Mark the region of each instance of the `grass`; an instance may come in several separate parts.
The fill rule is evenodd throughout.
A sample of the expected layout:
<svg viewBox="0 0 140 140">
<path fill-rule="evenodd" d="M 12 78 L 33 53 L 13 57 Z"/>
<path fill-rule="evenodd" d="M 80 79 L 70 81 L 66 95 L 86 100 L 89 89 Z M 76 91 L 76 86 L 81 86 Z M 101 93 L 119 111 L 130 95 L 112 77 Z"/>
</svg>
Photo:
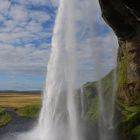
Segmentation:
<svg viewBox="0 0 140 140">
<path fill-rule="evenodd" d="M 118 83 L 121 88 L 126 82 L 126 64 L 125 59 L 126 61 L 125 57 L 122 57 L 121 60 L 118 65 L 118 75 L 117 73 L 118 77 Z"/>
<path fill-rule="evenodd" d="M 30 93 L 26 94 L 26 92 L 24 93 L 25 92 L 19 93 L 12 93 L 14 92 L 10 93 L 9 92 L 7 93 L 0 93 L 0 126 L 2 126 L 8 124 L 12 119 L 11 115 L 7 112 L 6 113 L 6 108 L 11 108 L 15 110 L 16 114 L 23 117 L 32 118 L 37 118 L 39 114 L 41 101 L 41 95 L 39 94 Z"/>
<path fill-rule="evenodd" d="M 139 105 L 135 106 L 129 106 L 126 104 L 122 104 L 117 101 L 117 107 L 118 107 L 117 109 L 120 113 L 121 114 L 121 118 L 119 118 L 120 122 L 119 120 L 119 127 L 121 128 L 118 128 L 122 131 L 120 131 L 121 135 L 123 138 L 123 139 L 127 139 L 129 136 L 129 139 L 140 140 L 140 124 L 139 126 L 140 118 L 140 107 Z"/>
<path fill-rule="evenodd" d="M 130 123 L 138 119 L 139 117 L 140 119 L 140 107 L 138 106 L 130 106 L 123 104 L 119 104 L 121 103 L 117 102 L 117 108 L 120 112 L 121 110 L 122 117 L 123 115 L 122 122 L 126 122 Z"/>
<path fill-rule="evenodd" d="M 132 130 L 132 134 L 136 137 L 136 140 L 140 140 L 140 125 L 139 125 Z"/>
<path fill-rule="evenodd" d="M 12 116 L 6 112 L 5 113 L 5 109 L 4 108 L 0 108 L 0 126 L 3 126 L 7 124 L 12 120 Z"/>
<path fill-rule="evenodd" d="M 0 108 L 21 108 L 26 106 L 39 105 L 41 102 L 41 96 L 38 94 L 28 94 L 30 95 L 26 94 L 12 94 L 8 93 L 10 94 L 2 93 L 4 94 L 0 94 Z"/>
<path fill-rule="evenodd" d="M 92 121 L 96 121 L 98 117 L 98 98 L 96 97 L 91 100 L 91 104 L 88 110 L 87 115 L 86 117 Z"/>
<path fill-rule="evenodd" d="M 94 81 L 96 82 L 90 82 L 86 83 L 83 87 L 84 91 L 84 96 L 86 109 L 85 114 L 87 118 L 88 119 L 92 121 L 96 121 L 98 118 L 98 114 L 99 116 L 98 111 L 99 111 L 98 104 L 99 102 L 98 95 L 97 91 L 98 93 L 97 85 L 99 84 L 98 81 Z M 113 70 L 104 77 L 100 80 L 100 84 L 102 84 L 103 96 L 103 97 L 105 100 L 106 111 L 109 111 L 110 107 L 110 105 L 108 101 L 112 98 L 110 98 L 113 90 L 111 89 L 113 89 L 112 85 L 113 81 L 113 77 L 115 72 L 115 70 Z"/>
<path fill-rule="evenodd" d="M 31 118 L 37 118 L 39 116 L 40 108 L 41 108 L 40 105 L 33 105 L 31 106 L 27 106 L 20 108 L 19 107 L 16 111 L 17 115 L 24 117 Z"/>
<path fill-rule="evenodd" d="M 5 108 L 0 108 L 0 115 L 4 113 L 5 112 Z"/>
</svg>

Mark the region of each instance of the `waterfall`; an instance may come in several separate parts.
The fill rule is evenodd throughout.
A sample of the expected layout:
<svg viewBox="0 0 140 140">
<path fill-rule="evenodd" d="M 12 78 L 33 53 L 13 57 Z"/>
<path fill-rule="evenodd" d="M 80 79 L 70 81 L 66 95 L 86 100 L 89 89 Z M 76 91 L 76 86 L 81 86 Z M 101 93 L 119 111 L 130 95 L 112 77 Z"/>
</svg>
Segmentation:
<svg viewBox="0 0 140 140">
<path fill-rule="evenodd" d="M 75 24 L 74 9 L 75 11 L 74 5 L 74 0 L 60 0 L 60 2 L 53 33 L 52 43 L 52 47 L 50 59 L 48 65 L 47 74 L 47 78 L 45 87 L 43 95 L 43 102 L 39 120 L 39 123 L 35 129 L 24 137 L 20 135 L 18 139 L 19 140 L 23 139 L 30 140 L 81 140 L 80 136 L 80 132 L 78 124 L 78 115 L 76 105 L 75 96 L 76 82 L 75 84 L 76 78 L 76 45 Z"/>
<path fill-rule="evenodd" d="M 111 95 L 108 96 L 110 97 L 106 97 L 106 95 L 103 95 L 108 93 L 104 93 L 103 85 L 102 81 L 98 81 L 97 85 L 99 101 L 99 123 L 98 121 L 99 127 L 99 139 L 102 140 L 116 140 L 115 130 L 114 123 L 115 106 L 116 89 L 116 70 L 114 70 L 111 78 L 113 79 L 111 80 L 112 82 L 111 88 L 112 87 L 111 93 L 112 91 Z"/>
<path fill-rule="evenodd" d="M 45 87 L 43 94 L 43 98 L 42 107 L 39 118 L 38 123 L 35 128 L 31 131 L 27 133 L 19 134 L 15 140 L 80 140 L 88 138 L 84 135 L 86 132 L 82 135 L 82 131 L 87 131 L 86 128 L 80 128 L 80 121 L 85 119 L 86 108 L 84 100 L 84 94 L 83 87 L 81 88 L 80 97 L 81 112 L 81 116 L 79 116 L 76 98 L 76 94 L 75 89 L 76 89 L 77 65 L 77 57 L 76 50 L 78 45 L 76 35 L 76 12 L 77 12 L 75 7 L 77 0 L 60 0 L 54 28 L 53 33 L 51 54 L 47 69 L 47 76 Z M 101 80 L 97 83 L 98 96 L 99 100 L 99 136 L 99 140 L 115 140 L 114 133 L 114 108 L 116 88 L 116 70 L 114 70 L 112 78 L 112 94 L 107 102 L 104 93 L 103 84 Z M 83 30 L 83 36 L 82 40 L 85 36 L 92 36 L 92 39 L 87 39 L 88 45 L 94 49 L 95 49 L 94 56 L 95 65 L 98 78 L 96 79 L 100 79 L 102 74 L 101 73 L 100 61 L 98 60 L 99 52 L 95 50 L 101 46 L 96 46 L 99 39 L 95 40 L 93 36 L 95 36 L 95 27 L 92 25 L 96 24 L 94 17 L 91 20 L 91 15 L 92 13 L 96 14 L 96 10 L 89 9 L 90 5 L 93 8 L 95 0 L 83 0 L 84 4 L 82 10 L 85 10 L 85 13 L 83 12 L 88 19 L 84 21 L 87 24 Z M 93 140 L 97 137 L 93 136 Z M 93 27 L 87 27 L 91 25 Z M 80 18 L 84 19 L 82 16 Z M 90 52 L 87 53 L 92 53 L 92 51 Z M 96 135 L 98 134 L 92 133 Z"/>
<path fill-rule="evenodd" d="M 114 69 L 113 74 L 112 87 L 113 87 L 112 90 L 111 103 L 111 112 L 110 110 L 111 113 L 109 123 L 110 129 L 114 129 L 114 122 L 115 108 L 115 101 L 116 97 L 117 83 L 117 79 L 116 75 L 117 77 L 117 73 L 116 69 Z"/>
<path fill-rule="evenodd" d="M 85 108 L 84 95 L 83 87 L 81 87 L 80 92 L 80 96 L 81 110 L 81 118 L 84 118 L 85 112 Z"/>
<path fill-rule="evenodd" d="M 46 130 L 49 129 L 47 134 L 45 131 L 45 135 L 42 140 L 64 140 L 81 140 L 79 135 L 78 128 L 78 119 L 76 107 L 75 94 L 74 92 L 75 88 L 76 61 L 75 46 L 76 48 L 75 29 L 75 20 L 74 14 L 71 13 L 72 10 L 74 13 L 74 4 L 73 0 L 69 1 L 70 0 L 61 0 L 60 5 L 58 10 L 58 14 L 56 20 L 53 36 L 52 43 L 52 52 L 50 60 L 48 66 L 48 70 L 46 86 L 46 90 L 44 93 L 44 100 L 39 122 L 40 127 L 44 127 L 40 129 Z M 52 138 L 52 134 L 54 134 L 53 136 Z"/>
</svg>

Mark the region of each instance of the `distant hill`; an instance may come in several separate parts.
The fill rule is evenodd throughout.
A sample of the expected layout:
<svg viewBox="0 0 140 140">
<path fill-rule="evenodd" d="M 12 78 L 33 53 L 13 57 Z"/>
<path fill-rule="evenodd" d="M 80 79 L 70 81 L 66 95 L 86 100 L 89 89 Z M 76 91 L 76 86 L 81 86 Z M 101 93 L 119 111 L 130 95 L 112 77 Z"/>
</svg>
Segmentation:
<svg viewBox="0 0 140 140">
<path fill-rule="evenodd" d="M 9 90 L 0 90 L 0 94 L 41 94 L 43 92 L 41 90 L 37 90 L 29 91 L 23 91 Z"/>
</svg>

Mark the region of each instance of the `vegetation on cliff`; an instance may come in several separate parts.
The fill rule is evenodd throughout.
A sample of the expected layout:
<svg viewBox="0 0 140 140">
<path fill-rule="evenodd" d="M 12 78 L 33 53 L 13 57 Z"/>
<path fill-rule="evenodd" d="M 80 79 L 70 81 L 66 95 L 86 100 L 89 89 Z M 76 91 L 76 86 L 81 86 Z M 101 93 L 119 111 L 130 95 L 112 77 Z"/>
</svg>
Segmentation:
<svg viewBox="0 0 140 140">
<path fill-rule="evenodd" d="M 116 122 L 115 125 L 118 130 L 119 139 L 122 140 L 140 140 L 140 106 L 138 105 L 128 105 L 127 103 L 123 103 L 119 100 L 117 98 L 116 103 L 116 109 L 115 118 Z M 86 119 L 92 121 L 93 123 L 97 121 L 98 117 L 98 105 L 99 103 L 97 93 L 97 85 L 99 81 L 95 82 L 89 82 L 83 86 L 84 90 L 85 107 L 86 109 L 85 115 Z M 101 78 L 101 82 L 103 86 L 103 90 L 104 98 L 106 98 L 107 103 L 112 93 L 112 85 L 113 79 L 112 79 L 114 72 L 114 70 L 112 71 L 102 79 Z M 118 69 L 120 69 L 119 75 L 117 72 L 118 76 L 118 79 L 119 87 L 123 86 L 125 78 L 125 74 L 123 68 L 124 67 L 123 62 L 118 67 Z"/>
<path fill-rule="evenodd" d="M 140 138 L 140 131 L 139 127 L 140 121 L 140 106 L 138 105 L 128 106 L 130 105 L 124 104 L 120 104 L 119 102 L 116 104 L 117 110 L 118 115 L 119 113 L 119 117 L 117 121 L 118 121 L 118 129 L 122 131 L 119 131 L 120 139 L 123 140 L 139 140 Z"/>
<path fill-rule="evenodd" d="M 118 68 L 117 72 L 118 82 L 117 99 L 116 106 L 118 116 L 119 116 L 117 121 L 118 123 L 118 134 L 121 134 L 120 135 L 119 139 L 124 140 L 140 140 L 140 86 L 140 34 L 140 7 L 139 9 L 140 1 L 138 0 L 106 0 L 99 0 L 103 17 L 106 22 L 113 30 L 116 34 L 118 38 L 119 45 L 118 62 Z"/>
<path fill-rule="evenodd" d="M 110 100 L 110 97 L 112 93 L 113 88 L 112 86 L 113 80 L 113 76 L 115 71 L 113 69 L 112 71 L 99 81 L 94 82 L 90 82 L 86 83 L 83 87 L 85 103 L 85 118 L 89 119 L 87 120 L 96 121 L 98 118 L 98 110 L 99 104 L 97 92 L 98 89 L 97 88 L 100 81 L 100 84 L 102 84 L 102 91 L 103 91 L 102 93 L 104 97 L 106 100 L 106 106 L 108 106 L 108 100 Z"/>
</svg>

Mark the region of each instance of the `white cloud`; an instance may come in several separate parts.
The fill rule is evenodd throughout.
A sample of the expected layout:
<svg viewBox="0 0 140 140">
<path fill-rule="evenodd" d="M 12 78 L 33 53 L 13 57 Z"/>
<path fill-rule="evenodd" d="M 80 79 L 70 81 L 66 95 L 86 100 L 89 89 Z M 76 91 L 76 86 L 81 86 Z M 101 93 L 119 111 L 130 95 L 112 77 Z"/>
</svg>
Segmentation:
<svg viewBox="0 0 140 140">
<path fill-rule="evenodd" d="M 26 7 L 19 5 L 15 5 L 11 6 L 9 13 L 9 14 L 13 20 L 20 21 L 18 22 L 26 21 L 28 18 L 28 11 Z"/>
<path fill-rule="evenodd" d="M 82 41 L 80 45 L 79 43 L 79 51 L 77 54 L 77 55 L 79 59 L 78 65 L 79 63 L 78 70 L 78 78 L 79 76 L 82 84 L 88 81 L 91 81 L 96 80 L 104 76 L 111 70 L 116 66 L 116 62 L 117 52 L 118 45 L 116 37 L 115 37 L 114 33 L 110 32 L 105 36 L 96 36 L 87 38 L 83 43 Z M 101 74 L 98 74 L 99 73 Z"/>
<path fill-rule="evenodd" d="M 36 21 L 43 23 L 44 22 L 50 20 L 50 16 L 47 12 L 39 11 L 33 11 L 35 12 L 30 12 L 30 13 L 29 17 L 35 20 Z"/>
<path fill-rule="evenodd" d="M 3 15 L 0 14 L 0 21 L 3 21 L 5 19 Z"/>
<path fill-rule="evenodd" d="M 41 5 L 44 5 L 48 3 L 48 0 L 25 0 L 27 1 L 22 0 L 18 0 L 19 3 L 24 4 L 28 4 L 39 5 L 37 4 Z"/>
<path fill-rule="evenodd" d="M 102 77 L 115 67 L 116 65 L 117 50 L 118 46 L 117 39 L 115 35 L 108 25 L 107 26 L 101 16 L 101 13 L 99 5 L 98 0 L 77 0 L 76 2 L 75 0 L 76 14 L 78 33 L 78 38 L 80 38 L 79 49 L 78 55 L 79 57 L 79 62 L 78 77 L 80 77 L 81 83 L 86 83 L 84 82 L 88 81 L 96 80 Z M 100 73 L 100 74 L 97 73 L 101 72 Z M 103 29 L 108 29 L 106 30 Z"/>
<path fill-rule="evenodd" d="M 52 29 L 47 29 L 47 33 L 45 27 L 41 26 L 46 22 L 52 20 L 51 17 L 50 13 L 41 9 L 36 9 L 28 8 L 33 5 L 36 7 L 43 6 L 45 4 L 47 4 L 48 0 L 41 0 L 43 1 L 35 0 L 0 0 L 0 74 L 1 76 L 4 72 L 5 73 L 5 77 L 9 77 L 9 79 L 5 79 L 5 83 L 4 81 L 0 79 L 0 83 L 1 83 L 0 89 L 7 89 L 7 85 L 9 90 L 10 89 L 28 89 L 26 88 L 32 89 L 41 88 L 41 79 L 37 83 L 37 80 L 32 79 L 33 75 L 38 79 L 39 77 L 43 77 L 44 74 L 45 76 L 47 64 L 49 58 L 50 52 L 50 42 L 44 41 L 52 35 Z M 28 75 L 25 77 L 29 79 L 29 80 L 24 79 L 24 76 L 23 77 L 20 82 L 18 81 L 19 79 L 18 78 L 22 75 Z M 20 84 L 14 83 L 16 80 L 17 77 L 17 82 Z M 10 77 L 14 77 L 11 80 L 13 81 L 10 81 Z M 31 85 L 28 84 L 30 79 L 31 83 Z"/>
<path fill-rule="evenodd" d="M 2 25 L 4 26 L 0 27 L 0 41 L 4 43 L 13 43 L 22 39 L 23 42 L 23 39 L 26 43 L 29 40 L 39 38 L 41 39 L 45 37 L 46 36 L 47 38 L 50 34 L 50 32 L 45 32 L 42 25 L 45 22 L 49 20 L 51 20 L 49 13 L 41 11 L 42 10 L 32 10 L 28 8 L 23 4 L 10 4 L 10 2 L 6 0 L 2 0 L 1 2 L 0 0 L 0 10 L 6 9 L 7 10 L 3 13 L 0 13 L 0 22 L 4 24 Z M 25 1 L 24 3 L 26 3 Z"/>
<path fill-rule="evenodd" d="M 26 29 L 27 31 L 31 33 L 37 33 L 41 31 L 43 29 L 41 25 L 40 24 L 40 23 L 33 21 L 31 21 L 27 24 Z"/>
<path fill-rule="evenodd" d="M 52 4 L 54 6 L 58 6 L 59 0 L 25 0 L 27 1 L 23 0 L 18 0 L 18 3 L 26 5 L 30 4 L 35 5 L 47 5 Z"/>
<path fill-rule="evenodd" d="M 32 44 L 30 44 L 24 47 L 15 47 L 11 45 L 7 45 L 1 44 L 0 47 L 0 63 L 1 69 L 5 69 L 8 70 L 14 67 L 21 70 L 21 68 L 25 67 L 26 68 L 31 68 L 31 66 L 38 68 L 40 71 L 40 67 L 46 67 L 46 66 L 50 52 L 49 48 L 48 50 L 46 49 L 40 50 L 40 48 L 37 49 L 32 46 Z"/>
<path fill-rule="evenodd" d="M 46 68 L 50 53 L 50 43 L 42 41 L 39 45 L 35 46 L 34 45 L 33 41 L 46 39 L 52 35 L 52 29 L 45 30 L 45 28 L 41 25 L 45 22 L 52 20 L 50 13 L 41 9 L 37 9 L 31 10 L 28 5 L 34 5 L 35 7 L 48 5 L 52 3 L 53 6 L 58 6 L 59 0 L 15 0 L 18 4 L 12 5 L 9 0 L 0 0 L 0 22 L 3 22 L 4 27 L 0 27 L 0 70 L 5 69 L 5 70 L 26 71 L 41 71 Z M 98 23 L 99 27 L 103 27 L 107 28 L 101 16 L 99 5 L 97 0 L 75 0 L 76 9 L 75 13 L 77 21 L 77 32 L 81 33 L 77 35 L 80 39 L 79 46 L 80 50 L 77 54 L 80 60 L 79 64 L 81 76 L 81 81 L 85 82 L 89 80 L 97 79 L 96 74 L 96 69 L 97 64 L 95 62 L 95 54 L 99 55 L 97 59 L 101 62 L 102 72 L 103 75 L 113 68 L 115 63 L 113 58 L 116 54 L 117 42 L 115 37 L 111 30 L 97 35 L 98 30 L 96 26 Z M 12 44 L 22 44 L 15 46 Z"/>
<path fill-rule="evenodd" d="M 8 9 L 9 9 L 11 4 L 9 0 L 0 0 L 0 13 L 4 13 L 2 14 L 7 13 Z"/>
</svg>

